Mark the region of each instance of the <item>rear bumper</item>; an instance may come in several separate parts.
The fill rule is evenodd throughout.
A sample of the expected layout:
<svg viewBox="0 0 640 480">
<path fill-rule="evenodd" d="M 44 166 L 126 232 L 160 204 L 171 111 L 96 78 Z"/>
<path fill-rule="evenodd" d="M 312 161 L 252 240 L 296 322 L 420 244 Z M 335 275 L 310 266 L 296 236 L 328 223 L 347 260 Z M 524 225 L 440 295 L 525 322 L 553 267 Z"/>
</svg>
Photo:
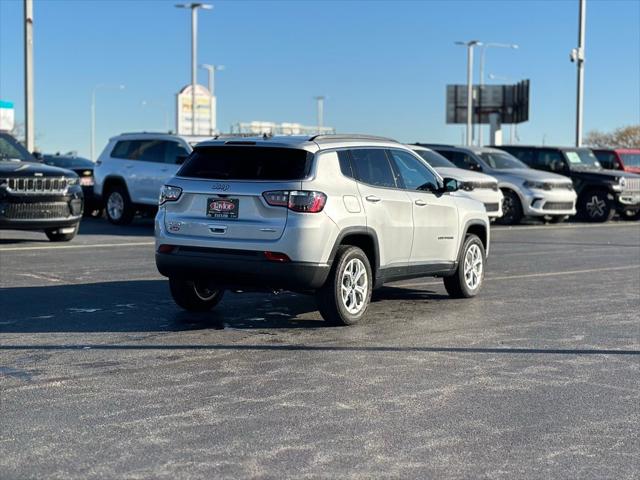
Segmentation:
<svg viewBox="0 0 640 480">
<path fill-rule="evenodd" d="M 164 276 L 191 279 L 201 279 L 214 280 L 222 287 L 231 288 L 263 290 L 282 289 L 297 291 L 307 291 L 317 289 L 323 285 L 329 273 L 330 265 L 301 262 L 274 262 L 266 259 L 263 252 L 258 251 L 221 249 L 177 246 L 171 253 L 156 253 L 156 264 L 159 272 Z"/>
</svg>

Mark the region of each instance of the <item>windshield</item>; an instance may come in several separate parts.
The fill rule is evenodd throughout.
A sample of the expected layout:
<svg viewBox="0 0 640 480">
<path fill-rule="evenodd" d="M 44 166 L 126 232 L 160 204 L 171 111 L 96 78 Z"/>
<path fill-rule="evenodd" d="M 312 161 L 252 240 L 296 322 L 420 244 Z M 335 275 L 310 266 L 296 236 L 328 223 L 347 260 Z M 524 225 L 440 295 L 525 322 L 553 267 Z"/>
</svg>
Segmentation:
<svg viewBox="0 0 640 480">
<path fill-rule="evenodd" d="M 435 152 L 428 150 L 415 150 L 431 167 L 436 168 L 440 167 L 457 168 L 454 164 L 441 155 Z"/>
<path fill-rule="evenodd" d="M 483 152 L 478 155 L 492 168 L 497 169 L 512 169 L 529 168 L 528 166 L 513 156 L 505 152 Z"/>
<path fill-rule="evenodd" d="M 16 140 L 11 136 L 7 134 L 0 134 L 0 161 L 35 161 L 31 154 Z"/>
<path fill-rule="evenodd" d="M 621 153 L 619 154 L 625 166 L 632 167 L 640 167 L 640 153 Z"/>
<path fill-rule="evenodd" d="M 596 157 L 592 151 L 588 149 L 576 149 L 574 150 L 565 150 L 565 156 L 569 162 L 570 168 L 578 167 L 601 168 L 601 165 Z"/>
<path fill-rule="evenodd" d="M 93 168 L 94 164 L 90 160 L 80 157 L 72 157 L 50 156 L 44 156 L 44 163 L 50 165 L 59 167 L 67 169 L 80 168 Z"/>
</svg>

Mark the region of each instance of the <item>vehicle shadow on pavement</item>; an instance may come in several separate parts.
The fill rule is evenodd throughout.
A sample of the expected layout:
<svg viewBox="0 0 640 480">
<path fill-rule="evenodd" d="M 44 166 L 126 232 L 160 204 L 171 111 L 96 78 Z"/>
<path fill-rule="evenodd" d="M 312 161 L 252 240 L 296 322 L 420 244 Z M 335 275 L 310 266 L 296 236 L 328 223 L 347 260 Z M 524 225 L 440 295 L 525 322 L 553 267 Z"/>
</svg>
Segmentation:
<svg viewBox="0 0 640 480">
<path fill-rule="evenodd" d="M 86 217 L 81 221 L 78 236 L 87 235 L 131 236 L 153 236 L 154 232 L 154 219 L 145 217 L 135 219 L 130 225 L 113 225 L 105 218 L 94 218 Z"/>
<path fill-rule="evenodd" d="M 211 312 L 201 313 L 186 312 L 175 305 L 170 295 L 167 280 L 153 280 L 125 281 L 64 285 L 6 288 L 0 290 L 0 304 L 2 308 L 0 319 L 0 333 L 69 333 L 164 332 L 206 329 L 283 329 L 302 328 L 307 329 L 332 327 L 319 316 L 314 297 L 286 292 L 279 295 L 255 293 L 234 294 L 228 291 L 219 306 Z M 374 293 L 373 302 L 388 300 L 441 300 L 449 297 L 424 290 L 393 287 L 385 287 Z"/>
</svg>

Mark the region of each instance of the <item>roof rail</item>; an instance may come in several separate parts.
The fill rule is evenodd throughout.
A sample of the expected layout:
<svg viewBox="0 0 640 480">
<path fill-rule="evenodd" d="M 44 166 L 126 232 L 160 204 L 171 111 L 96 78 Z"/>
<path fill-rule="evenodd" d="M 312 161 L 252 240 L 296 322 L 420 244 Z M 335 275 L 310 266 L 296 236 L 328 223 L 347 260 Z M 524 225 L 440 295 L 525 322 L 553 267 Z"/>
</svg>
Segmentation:
<svg viewBox="0 0 640 480">
<path fill-rule="evenodd" d="M 309 137 L 309 141 L 336 140 L 371 140 L 378 141 L 391 142 L 398 143 L 395 139 L 379 136 L 370 135 L 362 134 L 320 134 Z"/>
<path fill-rule="evenodd" d="M 455 145 L 449 144 L 428 143 L 426 143 L 416 142 L 412 145 L 419 146 L 428 148 L 437 147 L 444 147 L 455 148 Z"/>
</svg>

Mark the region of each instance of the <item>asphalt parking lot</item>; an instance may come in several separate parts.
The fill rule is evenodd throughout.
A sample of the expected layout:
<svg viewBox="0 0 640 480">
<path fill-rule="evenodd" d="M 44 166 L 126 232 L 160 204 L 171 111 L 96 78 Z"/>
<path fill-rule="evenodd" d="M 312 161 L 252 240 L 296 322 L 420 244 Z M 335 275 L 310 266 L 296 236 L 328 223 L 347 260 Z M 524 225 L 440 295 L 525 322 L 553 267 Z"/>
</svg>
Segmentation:
<svg viewBox="0 0 640 480">
<path fill-rule="evenodd" d="M 365 324 L 346 328 L 325 327 L 311 298 L 297 295 L 229 294 L 213 313 L 198 316 L 180 311 L 169 297 L 167 282 L 154 270 L 152 225 L 144 220 L 129 227 L 114 227 L 101 220 L 85 220 L 79 236 L 70 244 L 51 244 L 39 233 L 0 231 L 0 478 L 319 478 L 637 478 L 640 459 L 640 222 L 600 225 L 527 226 L 495 229 L 484 291 L 474 300 L 449 300 L 439 279 L 408 281 L 378 291 Z"/>
</svg>

